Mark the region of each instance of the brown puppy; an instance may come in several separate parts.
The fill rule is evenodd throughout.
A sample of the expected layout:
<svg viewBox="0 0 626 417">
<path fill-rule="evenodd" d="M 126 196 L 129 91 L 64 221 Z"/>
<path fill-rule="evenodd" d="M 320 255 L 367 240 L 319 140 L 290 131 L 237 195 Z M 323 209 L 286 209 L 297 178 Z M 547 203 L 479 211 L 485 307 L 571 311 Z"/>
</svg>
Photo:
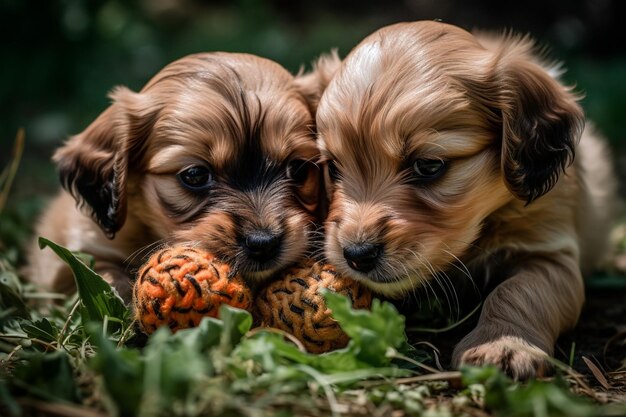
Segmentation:
<svg viewBox="0 0 626 417">
<path fill-rule="evenodd" d="M 154 244 L 192 243 L 214 252 L 251 280 L 261 279 L 301 258 L 309 246 L 319 210 L 319 171 L 316 164 L 319 154 L 314 135 L 313 104 L 306 98 L 319 96 L 320 88 L 314 73 L 295 78 L 273 61 L 245 54 L 206 53 L 188 56 L 165 67 L 138 94 L 120 86 L 111 93 L 113 103 L 83 132 L 71 138 L 54 156 L 65 189 L 43 215 L 36 233 L 70 248 L 95 255 L 95 266 L 126 300 L 130 297 L 130 272 Z M 49 251 L 42 253 L 34 249 L 31 258 L 33 280 L 57 291 L 71 291 L 73 280 L 68 269 Z M 74 199 L 86 214 L 78 212 Z"/>
<path fill-rule="evenodd" d="M 581 267 L 590 267 L 605 246 L 614 182 L 603 145 L 587 131 L 583 132 L 584 118 L 575 95 L 556 80 L 557 68 L 544 65 L 535 55 L 530 39 L 512 36 L 480 39 L 457 27 L 435 22 L 416 22 L 388 26 L 369 36 L 350 53 L 321 98 L 316 119 L 323 159 L 328 159 L 332 200 L 326 228 L 326 255 L 343 273 L 350 274 L 381 293 L 394 297 L 407 296 L 417 287 L 470 272 L 477 284 L 495 288 L 485 300 L 477 327 L 458 344 L 453 355 L 454 364 L 495 364 L 521 379 L 547 370 L 546 354 L 552 354 L 557 335 L 576 324 L 584 296 Z"/>
</svg>

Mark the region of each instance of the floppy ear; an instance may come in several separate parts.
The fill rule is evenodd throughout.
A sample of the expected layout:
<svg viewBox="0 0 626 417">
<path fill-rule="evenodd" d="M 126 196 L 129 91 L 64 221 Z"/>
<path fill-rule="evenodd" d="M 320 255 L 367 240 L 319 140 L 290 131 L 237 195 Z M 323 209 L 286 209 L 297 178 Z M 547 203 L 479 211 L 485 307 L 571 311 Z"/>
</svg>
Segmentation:
<svg viewBox="0 0 626 417">
<path fill-rule="evenodd" d="M 333 49 L 330 53 L 321 55 L 313 64 L 313 68 L 311 72 L 305 73 L 301 70 L 294 80 L 294 84 L 296 89 L 304 98 L 311 114 L 315 118 L 318 105 L 321 97 L 324 91 L 341 65 L 341 60 L 338 55 L 337 50 Z M 324 164 L 318 162 L 314 167 L 310 167 L 311 171 L 310 174 L 311 178 L 306 187 L 302 189 L 298 198 L 305 208 L 312 213 L 320 220 L 324 220 L 328 212 L 328 193 L 325 185 Z"/>
<path fill-rule="evenodd" d="M 53 158 L 57 165 L 62 185 L 76 200 L 79 207 L 84 208 L 100 226 L 108 238 L 112 239 L 117 231 L 123 226 L 126 216 L 126 183 L 130 154 L 135 155 L 143 143 L 156 114 L 155 110 L 149 106 L 149 101 L 141 94 L 134 93 L 124 87 L 118 87 L 110 95 L 114 102 L 89 126 L 81 133 L 72 137 L 55 154 Z"/>
<path fill-rule="evenodd" d="M 576 146 L 581 136 L 584 125 L 584 116 L 582 111 L 570 89 L 562 85 L 554 78 L 528 54 L 516 53 L 514 45 L 499 62 L 496 77 L 501 97 L 502 127 L 502 168 L 507 185 L 513 194 L 529 203 L 549 191 L 556 183 L 560 175 L 573 161 Z"/>
<path fill-rule="evenodd" d="M 301 169 L 306 171 L 306 180 L 299 185 L 296 191 L 296 196 L 301 205 L 308 211 L 317 217 L 319 213 L 318 212 L 320 208 L 320 190 L 321 174 L 319 166 L 313 162 L 306 162 Z"/>
<path fill-rule="evenodd" d="M 312 115 L 315 116 L 318 105 L 323 92 L 330 82 L 332 78 L 341 65 L 341 60 L 338 55 L 337 50 L 333 49 L 330 53 L 321 55 L 313 64 L 312 72 L 304 73 L 302 69 L 299 74 L 295 76 L 294 83 L 296 88 L 302 95 L 305 99 Z"/>
</svg>

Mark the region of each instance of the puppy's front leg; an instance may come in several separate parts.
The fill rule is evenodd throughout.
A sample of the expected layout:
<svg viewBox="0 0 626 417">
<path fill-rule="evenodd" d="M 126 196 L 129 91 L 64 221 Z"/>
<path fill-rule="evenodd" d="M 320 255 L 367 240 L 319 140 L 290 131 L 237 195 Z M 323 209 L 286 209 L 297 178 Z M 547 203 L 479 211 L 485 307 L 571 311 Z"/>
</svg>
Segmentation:
<svg viewBox="0 0 626 417">
<path fill-rule="evenodd" d="M 477 327 L 456 346 L 453 355 L 453 364 L 457 366 L 464 364 L 477 365 L 492 364 L 499 367 L 516 379 L 524 379 L 545 374 L 551 368 L 546 355 L 552 355 L 556 340 L 561 332 L 574 326 L 580 312 L 584 299 L 584 289 L 581 273 L 576 258 L 570 254 L 558 253 L 559 254 L 534 255 L 520 264 L 512 276 L 499 285 L 495 289 L 486 299 Z"/>
</svg>

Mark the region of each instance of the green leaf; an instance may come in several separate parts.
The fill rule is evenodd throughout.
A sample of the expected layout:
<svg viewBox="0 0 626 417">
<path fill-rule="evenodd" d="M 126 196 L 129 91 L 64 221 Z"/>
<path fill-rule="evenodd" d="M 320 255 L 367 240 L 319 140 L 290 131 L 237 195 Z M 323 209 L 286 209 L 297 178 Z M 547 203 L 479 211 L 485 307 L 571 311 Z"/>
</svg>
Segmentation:
<svg viewBox="0 0 626 417">
<path fill-rule="evenodd" d="M 81 316 L 85 322 L 91 321 L 100 322 L 108 321 L 112 318 L 118 321 L 109 322 L 112 330 L 119 328 L 120 324 L 128 315 L 129 311 L 119 296 L 114 292 L 109 284 L 71 252 L 67 249 L 47 239 L 40 237 L 39 242 L 40 248 L 50 247 L 71 269 L 74 275 L 78 291 L 83 308 L 80 310 Z"/>
<path fill-rule="evenodd" d="M 29 319 L 30 315 L 26 306 L 20 295 L 21 291 L 21 286 L 18 277 L 8 265 L 5 265 L 5 261 L 0 258 L 0 311 L 6 312 L 10 309 L 10 314 L 6 314 L 8 318 L 17 317 Z M 0 326 L 6 317 L 4 315 L 0 315 Z"/>
<path fill-rule="evenodd" d="M 175 340 L 179 340 L 181 344 L 184 344 L 200 352 L 207 352 L 209 349 L 219 345 L 224 327 L 223 321 L 210 317 L 204 317 L 198 326 L 190 328 L 178 330 L 172 337 Z"/>
<path fill-rule="evenodd" d="M 9 417 L 15 417 L 22 416 L 22 410 L 15 398 L 11 394 L 8 385 L 8 381 L 0 378 L 0 403 L 4 408 L 7 412 Z"/>
<path fill-rule="evenodd" d="M 245 338 L 235 349 L 231 356 L 240 358 L 244 360 L 252 360 L 258 363 L 266 370 L 271 370 L 277 366 L 297 363 L 302 364 L 311 364 L 315 359 L 313 355 L 300 351 L 295 345 L 284 340 L 283 335 L 261 330 L 250 338 Z"/>
<path fill-rule="evenodd" d="M 304 388 L 309 382 L 320 382 L 320 378 L 328 385 L 348 387 L 369 378 L 392 377 L 406 376 L 410 372 L 396 367 L 372 367 L 356 360 L 351 351 L 345 351 L 323 355 L 316 355 L 303 352 L 287 341 L 279 334 L 264 331 L 260 331 L 252 337 L 243 339 L 233 352 L 230 359 L 233 363 L 241 363 L 245 361 L 251 361 L 260 365 L 263 372 L 249 380 L 243 375 L 233 383 L 233 388 L 248 392 L 263 389 L 267 389 L 277 392 L 296 392 Z"/>
<path fill-rule="evenodd" d="M 398 349 L 407 343 L 405 331 L 405 319 L 391 303 L 381 301 L 377 299 L 373 300 L 371 311 L 352 309 L 350 301 L 347 297 L 323 289 L 323 294 L 329 307 L 332 311 L 333 317 L 337 320 L 344 331 L 351 339 L 347 348 L 358 361 L 375 367 L 388 365 L 391 359 L 386 355 L 389 349 Z"/>
<path fill-rule="evenodd" d="M 484 401 L 487 408 L 499 415 L 510 417 L 533 417 L 537 416 L 556 417 L 593 417 L 599 415 L 599 410 L 588 401 L 571 393 L 563 379 L 558 376 L 554 381 L 547 381 L 533 380 L 524 385 L 516 384 L 508 378 L 498 369 L 494 367 L 475 368 L 471 367 L 465 367 L 461 369 L 464 385 L 477 384 L 485 385 L 485 396 Z"/>
<path fill-rule="evenodd" d="M 90 366 L 103 377 L 105 387 L 107 392 L 117 407 L 120 416 L 135 416 L 138 412 L 144 385 L 144 364 L 139 350 L 126 348 L 116 349 L 114 344 L 102 335 L 101 327 L 92 323 L 86 326 L 92 341 L 98 348 L 97 354 L 89 361 Z"/>
<path fill-rule="evenodd" d="M 476 384 L 484 385 L 487 391 L 485 400 L 485 404 L 494 409 L 503 409 L 508 407 L 506 391 L 513 383 L 497 368 L 492 366 L 484 367 L 461 367 L 462 377 L 462 381 L 465 386 Z"/>
<path fill-rule="evenodd" d="M 46 318 L 43 318 L 37 321 L 29 323 L 22 323 L 21 326 L 22 330 L 31 338 L 35 338 L 49 343 L 56 342 L 59 334 L 59 330 L 55 324 L 51 322 Z"/>
<path fill-rule="evenodd" d="M 151 335 L 145 350 L 144 397 L 142 403 L 142 411 L 153 409 L 157 412 L 175 407 L 175 403 L 185 403 L 188 397 L 193 391 L 194 386 L 204 377 L 212 373 L 213 368 L 210 362 L 210 356 L 201 352 L 191 345 L 181 342 L 181 338 L 174 338 L 168 328 L 162 327 Z"/>
<path fill-rule="evenodd" d="M 55 351 L 51 353 L 43 353 L 30 356 L 28 361 L 17 366 L 14 372 L 14 379 L 10 382 L 16 387 L 25 391 L 30 394 L 48 401 L 66 401 L 75 402 L 79 400 L 79 393 L 73 378 L 73 374 L 68 355 L 63 351 Z"/>
<path fill-rule="evenodd" d="M 174 334 L 166 327 L 161 327 L 149 337 L 146 347 L 143 351 L 126 348 L 116 349 L 112 342 L 103 336 L 100 327 L 92 325 L 88 327 L 94 344 L 100 349 L 90 363 L 93 369 L 102 375 L 107 393 L 116 405 L 121 416 L 148 415 L 161 415 L 190 399 L 199 381 L 214 373 L 210 352 L 220 346 L 225 327 L 222 321 L 208 317 L 203 319 L 198 327 L 181 330 Z M 234 311 L 231 323 L 245 323 L 245 317 Z M 237 319 L 242 316 L 244 320 Z"/>
<path fill-rule="evenodd" d="M 244 338 L 232 355 L 259 363 L 266 372 L 271 372 L 281 366 L 297 364 L 306 365 L 317 371 L 327 375 L 345 374 L 332 381 L 344 383 L 354 382 L 352 376 L 362 378 L 362 374 L 354 371 L 366 370 L 369 376 L 388 375 L 391 359 L 386 353 L 391 349 L 400 349 L 406 342 L 406 336 L 404 332 L 404 317 L 398 313 L 393 305 L 375 300 L 371 310 L 355 310 L 346 296 L 326 291 L 324 295 L 334 317 L 351 339 L 346 348 L 319 355 L 315 355 L 300 351 L 297 347 L 287 341 L 279 334 L 261 330 L 249 338 Z M 407 375 L 408 371 L 393 367 L 395 375 Z"/>
<path fill-rule="evenodd" d="M 221 304 L 219 311 L 219 317 L 222 322 L 224 327 L 221 336 L 220 345 L 223 353 L 228 354 L 240 341 L 245 334 L 250 330 L 253 321 L 250 313 L 244 310 L 232 307 L 226 304 Z"/>
</svg>

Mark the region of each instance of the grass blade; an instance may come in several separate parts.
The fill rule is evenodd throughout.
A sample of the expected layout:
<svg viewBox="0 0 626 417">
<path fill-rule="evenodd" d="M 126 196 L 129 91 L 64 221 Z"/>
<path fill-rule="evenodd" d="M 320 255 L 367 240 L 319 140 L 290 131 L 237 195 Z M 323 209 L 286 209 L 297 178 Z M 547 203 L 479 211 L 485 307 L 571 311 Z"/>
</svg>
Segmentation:
<svg viewBox="0 0 626 417">
<path fill-rule="evenodd" d="M 0 176 L 0 212 L 1 214 L 6 203 L 6 202 L 20 163 L 24 148 L 25 136 L 23 128 L 20 128 L 17 133 L 14 143 L 13 151 L 9 165 L 4 170 Z"/>
</svg>

